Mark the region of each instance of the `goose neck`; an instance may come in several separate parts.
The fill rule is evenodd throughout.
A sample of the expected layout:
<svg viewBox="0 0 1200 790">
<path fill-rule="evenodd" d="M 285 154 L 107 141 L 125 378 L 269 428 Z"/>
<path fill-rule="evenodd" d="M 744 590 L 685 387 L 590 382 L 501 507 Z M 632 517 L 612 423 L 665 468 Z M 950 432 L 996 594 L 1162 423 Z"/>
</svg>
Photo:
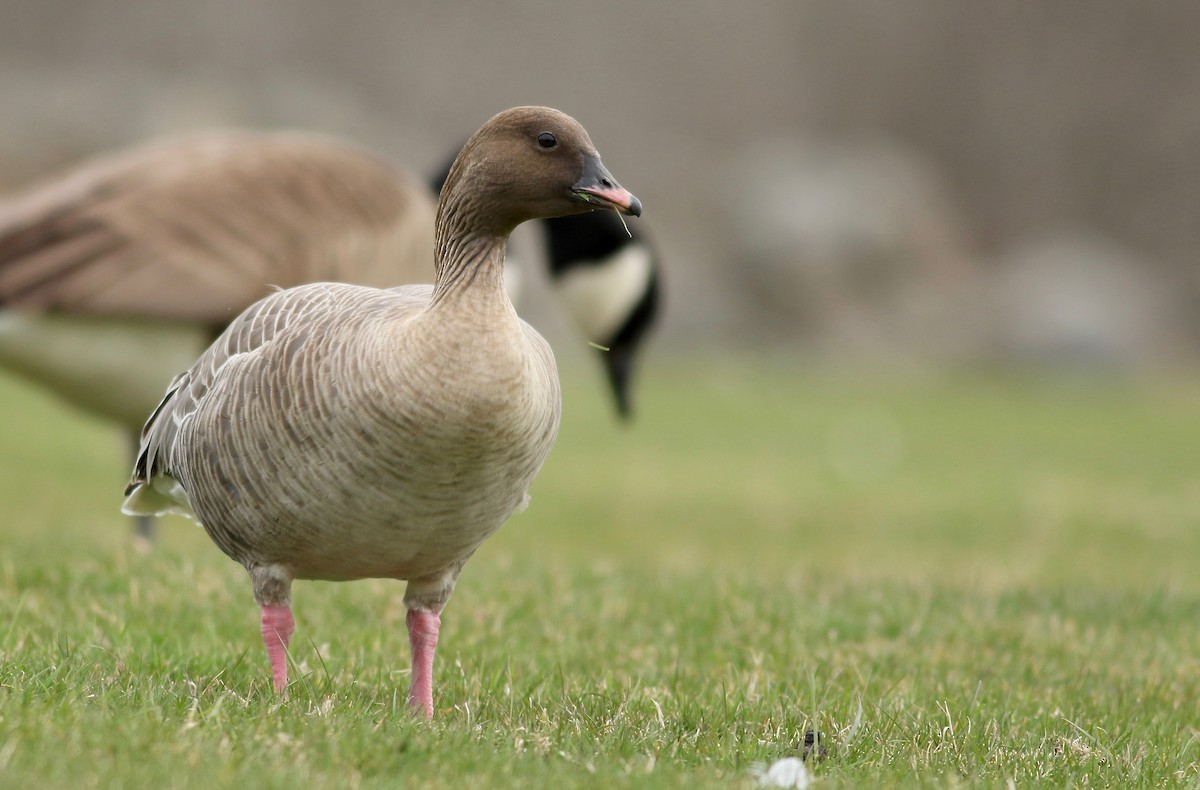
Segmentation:
<svg viewBox="0 0 1200 790">
<path fill-rule="evenodd" d="M 460 234 L 439 239 L 435 254 L 435 278 L 433 302 L 437 304 L 453 296 L 470 292 L 479 296 L 504 294 L 503 268 L 507 238 L 489 234 Z"/>
<path fill-rule="evenodd" d="M 435 280 L 433 301 L 435 305 L 452 294 L 471 293 L 485 298 L 503 295 L 503 265 L 508 238 L 516 222 L 503 207 L 503 201 L 483 196 L 492 192 L 460 161 L 456 161 L 441 192 L 435 225 Z"/>
</svg>

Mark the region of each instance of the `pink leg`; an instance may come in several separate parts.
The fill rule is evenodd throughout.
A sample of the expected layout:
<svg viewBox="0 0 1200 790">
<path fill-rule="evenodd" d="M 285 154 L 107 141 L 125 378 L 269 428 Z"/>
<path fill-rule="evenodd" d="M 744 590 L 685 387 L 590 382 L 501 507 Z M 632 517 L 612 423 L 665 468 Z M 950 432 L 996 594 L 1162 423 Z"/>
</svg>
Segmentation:
<svg viewBox="0 0 1200 790">
<path fill-rule="evenodd" d="M 288 645 L 294 629 L 294 620 L 288 605 L 263 605 L 262 610 L 261 629 L 264 642 L 272 668 L 275 690 L 280 693 L 287 687 L 287 671 L 286 654 Z"/>
<path fill-rule="evenodd" d="M 426 610 L 410 609 L 407 614 L 406 621 L 409 634 L 412 656 L 411 688 L 408 700 L 410 707 L 422 711 L 426 719 L 432 719 L 433 713 L 432 688 L 432 677 L 433 663 L 440 625 L 440 617 L 438 613 Z"/>
</svg>

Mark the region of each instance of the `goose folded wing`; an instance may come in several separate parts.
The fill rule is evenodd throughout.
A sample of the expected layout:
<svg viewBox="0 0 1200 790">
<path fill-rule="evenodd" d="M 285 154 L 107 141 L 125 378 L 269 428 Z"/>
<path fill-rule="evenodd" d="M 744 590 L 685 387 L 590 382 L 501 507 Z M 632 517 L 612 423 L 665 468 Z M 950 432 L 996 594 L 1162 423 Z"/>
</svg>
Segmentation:
<svg viewBox="0 0 1200 790">
<path fill-rule="evenodd" d="M 315 283 L 274 293 L 252 305 L 239 315 L 187 371 L 176 377 L 143 428 L 138 456 L 126 491 L 127 499 L 123 509 L 131 514 L 159 514 L 176 511 L 185 512 L 188 507 L 185 496 L 173 478 L 173 455 L 180 429 L 200 407 L 208 394 L 226 378 L 236 378 L 238 369 L 253 357 L 305 337 L 331 317 L 351 308 L 367 294 L 380 292 L 364 287 L 334 283 Z M 415 302 L 428 299 L 428 288 L 409 287 L 399 295 Z"/>
<path fill-rule="evenodd" d="M 363 151 L 318 137 L 227 132 L 186 138 L 97 159 L 22 195 L 0 201 L 0 305 L 90 315 L 133 316 L 204 322 L 219 329 L 273 285 L 286 287 L 323 279 L 389 285 L 407 274 L 394 258 L 365 253 L 410 237 L 432 242 L 430 200 L 424 187 Z"/>
</svg>

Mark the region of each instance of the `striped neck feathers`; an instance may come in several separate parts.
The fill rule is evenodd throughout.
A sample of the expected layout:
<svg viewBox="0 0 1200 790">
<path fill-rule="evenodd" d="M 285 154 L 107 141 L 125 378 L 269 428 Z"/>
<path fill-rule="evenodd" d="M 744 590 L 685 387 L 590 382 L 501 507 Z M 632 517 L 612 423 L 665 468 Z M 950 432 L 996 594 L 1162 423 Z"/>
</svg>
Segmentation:
<svg viewBox="0 0 1200 790">
<path fill-rule="evenodd" d="M 502 222 L 488 222 L 486 209 L 478 199 L 471 200 L 470 191 L 453 188 L 444 190 L 438 207 L 435 242 L 435 275 L 433 304 L 437 304 L 449 296 L 470 291 L 486 294 L 505 294 L 503 283 L 503 267 L 507 242 L 512 227 Z"/>
</svg>

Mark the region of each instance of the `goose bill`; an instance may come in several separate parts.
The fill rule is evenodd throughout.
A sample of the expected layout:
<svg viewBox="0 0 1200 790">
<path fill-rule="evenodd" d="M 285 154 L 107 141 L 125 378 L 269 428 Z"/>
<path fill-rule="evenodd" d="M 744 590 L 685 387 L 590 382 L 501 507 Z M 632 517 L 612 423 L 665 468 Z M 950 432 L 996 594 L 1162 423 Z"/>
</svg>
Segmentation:
<svg viewBox="0 0 1200 790">
<path fill-rule="evenodd" d="M 617 187 L 615 188 L 576 188 L 573 193 L 585 202 L 602 207 L 614 207 L 622 213 L 634 216 L 641 216 L 641 204 L 638 198 L 623 188 Z"/>
<path fill-rule="evenodd" d="M 620 186 L 603 165 L 597 157 L 588 156 L 585 160 L 584 176 L 573 186 L 572 193 L 583 202 L 604 207 L 614 207 L 622 213 L 634 216 L 640 216 L 642 208 L 638 198 Z"/>
</svg>

